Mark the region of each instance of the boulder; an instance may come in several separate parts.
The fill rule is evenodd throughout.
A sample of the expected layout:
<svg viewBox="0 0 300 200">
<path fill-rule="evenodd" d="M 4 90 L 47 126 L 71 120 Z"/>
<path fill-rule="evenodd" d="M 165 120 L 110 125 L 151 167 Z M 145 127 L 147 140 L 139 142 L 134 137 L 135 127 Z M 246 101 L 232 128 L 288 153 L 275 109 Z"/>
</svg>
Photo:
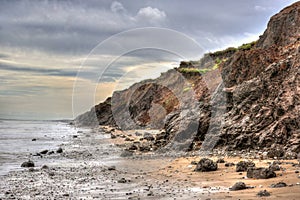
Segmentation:
<svg viewBox="0 0 300 200">
<path fill-rule="evenodd" d="M 269 168 L 274 171 L 280 171 L 280 166 L 277 164 L 270 164 Z"/>
<path fill-rule="evenodd" d="M 263 191 L 259 191 L 257 194 L 257 196 L 261 197 L 270 196 L 270 193 L 266 190 L 261 190 Z"/>
<path fill-rule="evenodd" d="M 247 189 L 246 184 L 243 182 L 237 182 L 230 188 L 228 188 L 232 191 L 234 191 Z"/>
<path fill-rule="evenodd" d="M 128 149 L 131 151 L 137 150 L 139 148 L 135 145 L 133 143 Z"/>
<path fill-rule="evenodd" d="M 48 152 L 48 150 L 44 150 L 39 153 L 41 154 L 47 154 Z"/>
<path fill-rule="evenodd" d="M 246 170 L 250 167 L 255 167 L 255 163 L 254 163 L 251 161 L 241 161 L 237 163 L 236 166 L 236 172 L 243 172 L 248 171 Z"/>
<path fill-rule="evenodd" d="M 227 162 L 226 164 L 225 162 L 225 167 L 230 167 L 235 165 L 235 164 L 231 162 Z"/>
<path fill-rule="evenodd" d="M 149 133 L 145 133 L 143 139 L 146 140 L 151 141 L 155 140 L 154 136 L 153 135 Z"/>
<path fill-rule="evenodd" d="M 64 150 L 60 147 L 59 147 L 56 152 L 57 153 L 62 153 L 63 151 Z"/>
<path fill-rule="evenodd" d="M 268 157 L 271 158 L 276 158 L 274 157 L 278 158 L 283 157 L 285 153 L 283 149 L 281 148 L 277 148 L 273 149 L 270 149 L 267 154 Z"/>
<path fill-rule="evenodd" d="M 35 167 L 35 165 L 33 161 L 29 160 L 30 161 L 23 162 L 21 165 L 21 167 L 29 168 L 30 167 Z"/>
<path fill-rule="evenodd" d="M 250 178 L 263 179 L 267 179 L 276 177 L 276 174 L 272 169 L 268 168 L 260 168 L 250 167 L 249 169 L 248 167 L 247 173 L 247 177 Z"/>
<path fill-rule="evenodd" d="M 121 154 L 120 156 L 123 157 L 129 157 L 133 156 L 133 152 L 126 150 L 124 150 Z"/>
<path fill-rule="evenodd" d="M 215 162 L 218 163 L 225 163 L 225 162 L 224 158 L 220 158 Z"/>
<path fill-rule="evenodd" d="M 113 171 L 116 170 L 116 166 L 109 166 L 108 169 L 109 171 Z"/>
<path fill-rule="evenodd" d="M 287 184 L 283 182 L 279 182 L 275 184 L 273 184 L 269 187 L 274 188 L 286 187 L 287 185 Z"/>
<path fill-rule="evenodd" d="M 211 171 L 216 171 L 218 167 L 216 162 L 213 162 L 213 160 L 206 158 L 202 158 L 197 164 L 197 165 L 194 171 L 204 172 Z"/>
</svg>

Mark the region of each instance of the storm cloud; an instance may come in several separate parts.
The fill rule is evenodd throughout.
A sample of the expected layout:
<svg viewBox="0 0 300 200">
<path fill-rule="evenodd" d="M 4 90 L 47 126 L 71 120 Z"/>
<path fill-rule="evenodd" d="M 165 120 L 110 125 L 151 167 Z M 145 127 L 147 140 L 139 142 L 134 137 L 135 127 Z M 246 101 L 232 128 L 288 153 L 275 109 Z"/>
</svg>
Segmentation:
<svg viewBox="0 0 300 200">
<path fill-rule="evenodd" d="M 17 118 L 73 118 L 71 108 L 73 82 L 77 79 L 87 82 L 93 80 L 95 70 L 104 70 L 103 62 L 115 54 L 114 48 L 108 48 L 106 54 L 99 55 L 96 59 L 90 59 L 82 76 L 77 77 L 77 71 L 96 46 L 116 34 L 133 29 L 148 27 L 155 27 L 175 30 L 186 35 L 196 42 L 207 52 L 231 46 L 235 46 L 258 39 L 266 27 L 270 17 L 296 0 L 254 0 L 250 1 L 232 0 L 221 1 L 217 0 L 204 1 L 192 0 L 187 1 L 171 0 L 127 0 L 119 1 L 93 0 L 53 1 L 27 0 L 3 0 L 0 4 L 0 72 L 1 77 L 0 96 L 0 117 Z M 114 88 L 115 82 L 131 70 L 151 68 L 155 71 L 154 76 L 178 63 L 180 58 L 170 54 L 157 51 L 140 50 L 140 51 L 129 52 L 113 63 L 114 68 L 107 69 L 99 81 L 103 84 L 107 83 L 100 95 L 98 100 L 103 100 Z M 143 44 L 145 39 L 143 35 L 134 35 L 122 39 L 126 45 L 135 44 Z M 128 76 L 127 85 L 144 78 L 143 70 L 138 70 Z M 157 38 L 163 45 L 166 35 L 156 35 Z M 173 43 L 179 46 L 186 45 L 178 41 Z M 21 108 L 22 112 L 18 112 Z"/>
</svg>

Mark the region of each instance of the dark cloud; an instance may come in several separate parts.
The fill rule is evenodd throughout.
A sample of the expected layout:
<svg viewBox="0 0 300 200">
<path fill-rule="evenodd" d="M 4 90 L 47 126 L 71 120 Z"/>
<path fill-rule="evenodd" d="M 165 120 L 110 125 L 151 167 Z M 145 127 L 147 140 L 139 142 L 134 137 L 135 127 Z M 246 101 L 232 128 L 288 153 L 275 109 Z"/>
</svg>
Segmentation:
<svg viewBox="0 0 300 200">
<path fill-rule="evenodd" d="M 18 72 L 32 73 L 36 75 L 55 76 L 62 76 L 71 77 L 75 77 L 77 73 L 77 71 L 67 71 L 59 69 L 49 69 L 45 68 L 27 67 L 22 67 L 9 64 L 0 63 L 0 70 L 2 70 Z"/>
<path fill-rule="evenodd" d="M 206 50 L 212 50 L 226 47 L 230 45 L 239 45 L 243 42 L 256 39 L 265 29 L 270 17 L 296 0 L 247 0 L 213 0 L 207 1 L 191 0 L 187 1 L 173 0 L 127 0 L 117 1 L 95 0 L 65 0 L 2 0 L 0 8 L 0 71 L 12 72 L 13 76 L 7 76 L 0 74 L 1 95 L 8 98 L 0 98 L 0 116 L 10 116 L 17 117 L 22 113 L 22 117 L 30 116 L 41 119 L 40 113 L 46 117 L 61 116 L 70 117 L 72 85 L 69 78 L 77 76 L 77 69 L 84 57 L 88 55 L 94 47 L 116 34 L 136 28 L 157 27 L 171 29 L 181 32 L 195 40 Z M 137 31 L 120 38 L 108 45 L 103 45 L 104 48 L 94 52 L 95 59 L 89 57 L 81 69 L 80 78 L 84 84 L 92 82 L 113 82 L 121 78 L 128 84 L 137 80 L 140 75 L 144 75 L 142 70 L 153 67 L 157 71 L 161 70 L 155 64 L 180 61 L 180 57 L 163 51 L 167 49 L 177 48 L 175 53 L 183 52 L 191 52 L 184 57 L 199 59 L 203 52 L 198 49 L 190 48 L 188 43 L 171 34 L 159 34 L 151 35 L 151 32 L 141 32 Z M 164 45 L 162 51 L 140 50 L 134 51 L 134 48 L 157 46 Z M 43 88 L 38 86 L 43 80 L 42 76 L 48 76 Z M 94 102 L 82 107 L 82 112 L 90 108 Z M 106 61 L 112 56 L 116 60 L 110 65 Z M 156 38 L 153 44 L 148 38 Z M 82 92 L 91 92 L 84 87 Z M 26 63 L 26 65 L 12 64 L 10 63 Z M 116 58 L 119 53 L 123 54 L 120 58 Z M 128 72 L 128 67 L 135 71 Z M 121 51 L 129 48 L 129 52 Z M 138 65 L 144 65 L 137 69 Z M 62 81 L 56 84 L 56 80 Z M 22 97 L 18 100 L 17 95 Z M 63 87 L 63 91 L 58 90 Z"/>
<path fill-rule="evenodd" d="M 240 37 L 245 32 L 257 34 L 263 31 L 270 16 L 292 2 L 292 0 L 287 1 L 273 0 L 275 1 L 263 0 L 244 1 L 236 0 L 227 0 L 221 6 L 220 1 L 213 0 L 209 1 L 176 1 L 172 0 L 158 1 L 135 0 L 117 1 L 112 2 L 108 1 L 86 1 L 82 0 L 70 1 L 28 1 L 2 1 L 0 11 L 0 20 L 1 24 L 0 35 L 0 45 L 22 47 L 34 48 L 48 52 L 71 54 L 83 54 L 87 53 L 100 42 L 110 36 L 119 32 L 133 28 L 149 26 L 154 26 L 170 28 L 183 32 L 195 38 L 203 45 L 212 48 L 216 48 L 218 44 L 213 43 L 209 45 L 209 40 L 201 40 L 201 38 L 206 37 L 213 39 L 225 36 Z"/>
</svg>

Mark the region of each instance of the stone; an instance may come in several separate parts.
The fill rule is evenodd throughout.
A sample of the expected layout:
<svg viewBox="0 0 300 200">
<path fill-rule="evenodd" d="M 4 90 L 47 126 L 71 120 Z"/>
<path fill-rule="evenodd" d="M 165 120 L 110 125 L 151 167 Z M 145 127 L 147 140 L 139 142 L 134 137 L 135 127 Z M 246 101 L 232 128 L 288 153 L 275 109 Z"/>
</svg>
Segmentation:
<svg viewBox="0 0 300 200">
<path fill-rule="evenodd" d="M 124 178 L 119 179 L 117 182 L 120 183 L 126 183 L 128 181 Z"/>
<path fill-rule="evenodd" d="M 151 134 L 144 134 L 144 135 L 143 139 L 146 140 L 151 141 L 155 140 L 154 136 Z"/>
<path fill-rule="evenodd" d="M 280 171 L 280 166 L 277 164 L 272 164 L 268 167 L 272 170 L 275 171 Z"/>
<path fill-rule="evenodd" d="M 225 167 L 228 167 L 235 166 L 235 164 L 230 162 L 226 163 L 225 162 Z"/>
<path fill-rule="evenodd" d="M 232 191 L 234 191 L 247 189 L 246 184 L 243 182 L 237 182 L 230 188 L 228 188 Z"/>
<path fill-rule="evenodd" d="M 116 137 L 116 135 L 112 134 L 111 135 L 111 139 L 115 139 Z"/>
<path fill-rule="evenodd" d="M 131 145 L 128 149 L 131 151 L 134 151 L 138 149 L 139 148 L 135 145 Z"/>
<path fill-rule="evenodd" d="M 270 196 L 270 193 L 266 190 L 261 190 L 263 191 L 259 191 L 257 194 L 257 196 L 262 197 Z"/>
<path fill-rule="evenodd" d="M 32 141 L 36 141 L 38 139 L 34 138 L 33 137 Z"/>
<path fill-rule="evenodd" d="M 40 168 L 43 169 L 48 169 L 50 168 L 46 165 L 44 165 Z"/>
<path fill-rule="evenodd" d="M 267 179 L 276 177 L 276 174 L 272 169 L 268 168 L 261 168 L 263 167 L 259 168 L 252 167 L 248 168 L 247 173 L 247 177 L 250 178 L 263 179 Z"/>
<path fill-rule="evenodd" d="M 35 167 L 35 165 L 33 161 L 29 160 L 30 161 L 23 162 L 21 165 L 21 167 L 27 168 L 31 167 Z"/>
<path fill-rule="evenodd" d="M 57 153 L 62 153 L 63 151 L 64 150 L 60 147 L 59 147 L 56 152 Z"/>
<path fill-rule="evenodd" d="M 218 163 L 225 163 L 225 162 L 224 158 L 220 158 L 215 162 Z"/>
<path fill-rule="evenodd" d="M 274 188 L 286 187 L 287 185 L 287 184 L 283 182 L 279 182 L 275 184 L 273 184 L 269 187 Z"/>
<path fill-rule="evenodd" d="M 251 161 L 241 161 L 237 163 L 236 166 L 236 172 L 243 172 L 248 171 L 246 170 L 250 167 L 255 167 L 255 163 L 254 163 Z"/>
<path fill-rule="evenodd" d="M 133 156 L 133 152 L 126 150 L 124 150 L 121 154 L 120 156 L 123 157 L 129 157 Z"/>
<path fill-rule="evenodd" d="M 212 171 L 216 171 L 218 167 L 217 164 L 218 163 L 213 162 L 213 160 L 206 158 L 202 158 L 197 164 L 197 165 L 194 171 L 205 172 Z"/>
<path fill-rule="evenodd" d="M 116 170 L 116 166 L 109 166 L 108 169 L 110 171 Z"/>
<path fill-rule="evenodd" d="M 41 154 L 47 154 L 48 152 L 48 150 L 44 150 L 39 153 Z"/>
<path fill-rule="evenodd" d="M 270 158 L 276 158 L 274 157 L 278 158 L 283 157 L 285 153 L 283 149 L 281 148 L 273 148 L 275 149 L 270 149 L 268 152 L 267 156 Z"/>
</svg>

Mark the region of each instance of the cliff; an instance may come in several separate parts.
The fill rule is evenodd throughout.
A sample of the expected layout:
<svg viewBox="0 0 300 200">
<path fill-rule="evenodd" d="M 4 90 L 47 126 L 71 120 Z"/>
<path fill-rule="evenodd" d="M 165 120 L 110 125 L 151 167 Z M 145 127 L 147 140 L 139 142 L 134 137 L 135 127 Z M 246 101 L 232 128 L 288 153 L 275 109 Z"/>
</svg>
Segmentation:
<svg viewBox="0 0 300 200">
<path fill-rule="evenodd" d="M 155 141 L 158 146 L 184 150 L 222 148 L 229 150 L 238 149 L 260 149 L 275 148 L 296 152 L 300 152 L 300 55 L 300 3 L 298 2 L 282 10 L 271 18 L 266 30 L 257 42 L 242 45 L 238 48 L 229 48 L 225 50 L 206 54 L 200 61 L 181 62 L 179 67 L 163 73 L 159 78 L 152 80 L 146 80 L 135 84 L 125 90 L 114 92 L 112 97 L 94 107 L 88 112 L 76 118 L 77 122 L 82 125 L 88 125 L 95 124 L 116 126 L 122 129 L 152 128 L 165 130 L 162 142 Z"/>
</svg>

